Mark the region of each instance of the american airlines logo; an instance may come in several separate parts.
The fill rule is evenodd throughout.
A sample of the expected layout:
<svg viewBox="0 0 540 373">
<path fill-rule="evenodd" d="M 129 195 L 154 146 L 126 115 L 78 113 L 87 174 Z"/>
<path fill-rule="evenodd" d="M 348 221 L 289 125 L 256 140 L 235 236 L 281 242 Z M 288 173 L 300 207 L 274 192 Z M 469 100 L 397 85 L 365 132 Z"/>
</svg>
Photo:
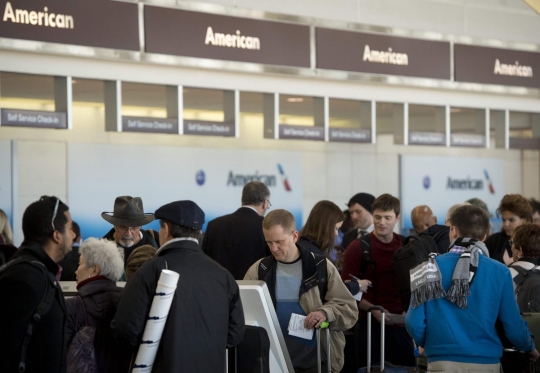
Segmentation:
<svg viewBox="0 0 540 373">
<path fill-rule="evenodd" d="M 278 177 L 274 174 L 266 174 L 260 173 L 257 169 L 254 173 L 250 174 L 239 174 L 229 171 L 227 182 L 227 186 L 240 186 L 242 187 L 246 184 L 252 181 L 261 181 L 269 187 L 276 187 Z M 286 191 L 292 191 L 292 189 L 287 176 L 283 167 L 281 164 L 277 164 L 280 182 L 282 183 Z"/>
</svg>

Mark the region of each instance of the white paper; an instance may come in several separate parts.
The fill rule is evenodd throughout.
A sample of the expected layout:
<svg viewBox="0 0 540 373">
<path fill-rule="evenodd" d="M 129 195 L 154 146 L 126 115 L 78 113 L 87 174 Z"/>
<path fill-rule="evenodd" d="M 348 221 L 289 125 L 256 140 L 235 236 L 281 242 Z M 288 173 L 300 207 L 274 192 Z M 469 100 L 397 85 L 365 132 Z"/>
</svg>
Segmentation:
<svg viewBox="0 0 540 373">
<path fill-rule="evenodd" d="M 150 310 L 140 346 L 136 357 L 134 367 L 132 373 L 142 373 L 151 372 L 152 368 L 162 335 L 174 295 L 179 277 L 178 273 L 168 270 L 162 270 L 157 286 L 155 295 Z"/>
<path fill-rule="evenodd" d="M 352 296 L 358 301 L 361 301 L 363 293 L 364 292 L 359 291 L 356 295 Z"/>
<path fill-rule="evenodd" d="M 314 329 L 304 329 L 304 322 L 307 317 L 298 314 L 292 313 L 288 328 L 289 335 L 295 336 L 301 338 L 311 340 L 313 336 Z"/>
</svg>

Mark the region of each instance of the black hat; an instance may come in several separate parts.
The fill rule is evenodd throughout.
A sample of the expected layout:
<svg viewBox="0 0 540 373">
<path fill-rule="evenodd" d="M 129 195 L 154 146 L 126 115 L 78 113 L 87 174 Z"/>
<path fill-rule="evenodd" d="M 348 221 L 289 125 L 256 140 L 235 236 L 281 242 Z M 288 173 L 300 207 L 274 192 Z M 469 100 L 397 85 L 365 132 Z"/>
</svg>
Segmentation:
<svg viewBox="0 0 540 373">
<path fill-rule="evenodd" d="M 349 201 L 347 205 L 349 207 L 354 204 L 356 203 L 360 205 L 370 213 L 372 213 L 372 207 L 375 200 L 375 198 L 373 195 L 365 193 L 359 193 L 355 195 L 349 200 Z"/>
<path fill-rule="evenodd" d="M 114 211 L 111 216 L 109 212 L 103 212 L 101 215 L 103 219 L 114 225 L 119 225 L 131 227 L 137 227 L 145 225 L 149 223 L 155 219 L 153 214 L 149 213 L 144 213 L 142 201 L 140 197 L 122 196 L 116 198 L 114 205 Z"/>
<path fill-rule="evenodd" d="M 194 229 L 201 230 L 205 220 L 205 215 L 201 208 L 193 201 L 186 200 L 184 201 L 175 201 L 160 207 L 154 213 L 156 219 L 163 219 L 175 224 Z"/>
</svg>

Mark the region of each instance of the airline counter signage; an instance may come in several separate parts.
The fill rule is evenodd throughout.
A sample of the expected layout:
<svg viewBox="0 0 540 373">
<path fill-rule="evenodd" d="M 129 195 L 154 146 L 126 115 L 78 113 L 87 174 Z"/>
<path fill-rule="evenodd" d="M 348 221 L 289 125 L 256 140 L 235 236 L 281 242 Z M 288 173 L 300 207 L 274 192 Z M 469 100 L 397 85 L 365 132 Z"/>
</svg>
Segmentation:
<svg viewBox="0 0 540 373">
<path fill-rule="evenodd" d="M 441 79 L 450 79 L 450 44 L 446 42 L 433 41 L 390 36 L 322 28 L 316 28 L 316 34 L 317 68 L 357 72 Z"/>
<path fill-rule="evenodd" d="M 446 145 L 446 136 L 444 133 L 432 132 L 411 131 L 409 134 L 409 145 Z"/>
<path fill-rule="evenodd" d="M 486 147 L 486 138 L 484 135 L 474 134 L 450 134 L 450 146 L 473 147 Z"/>
<path fill-rule="evenodd" d="M 540 53 L 476 46 L 455 44 L 454 49 L 455 71 L 455 80 L 461 82 L 467 82 L 485 84 L 493 84 L 536 88 L 540 88 Z"/>
<path fill-rule="evenodd" d="M 122 116 L 122 132 L 134 132 L 155 133 L 178 134 L 178 120 L 176 119 L 155 118 L 145 117 L 140 117 Z"/>
<path fill-rule="evenodd" d="M 310 35 L 309 26 L 278 22 L 249 19 L 150 6 L 145 6 L 145 28 L 146 52 L 182 56 L 264 64 L 302 67 L 310 68 Z"/>
<path fill-rule="evenodd" d="M 27 127 L 44 128 L 63 129 L 67 129 L 67 122 L 66 113 L 60 112 L 49 112 L 43 111 L 23 110 L 1 109 L 1 126 Z"/>
<path fill-rule="evenodd" d="M 367 129 L 338 128 L 334 128 L 330 127 L 329 130 L 329 140 L 335 142 L 348 142 L 367 143 L 371 143 L 371 130 Z"/>
<path fill-rule="evenodd" d="M 325 135 L 324 128 L 322 127 L 307 126 L 289 125 L 279 124 L 279 139 L 292 139 L 311 140 L 324 141 Z"/>
<path fill-rule="evenodd" d="M 219 136 L 228 137 L 235 137 L 235 124 L 232 122 L 219 122 L 196 120 L 184 120 L 183 123 L 184 124 L 183 133 L 187 135 Z"/>
<path fill-rule="evenodd" d="M 9 0 L 0 0 L 1 17 L 0 22 L 0 37 L 96 47 L 139 51 L 138 23 L 138 4 L 108 0 L 27 0 L 23 1 Z"/>
</svg>

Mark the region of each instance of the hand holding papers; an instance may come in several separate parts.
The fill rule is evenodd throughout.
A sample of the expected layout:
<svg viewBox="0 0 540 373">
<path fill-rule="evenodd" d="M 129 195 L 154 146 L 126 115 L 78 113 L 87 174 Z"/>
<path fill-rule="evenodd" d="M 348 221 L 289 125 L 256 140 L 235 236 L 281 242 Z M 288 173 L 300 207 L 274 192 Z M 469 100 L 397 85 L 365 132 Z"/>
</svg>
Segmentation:
<svg viewBox="0 0 540 373">
<path fill-rule="evenodd" d="M 290 321 L 288 327 L 289 335 L 295 336 L 301 338 L 311 340 L 313 336 L 314 329 L 304 329 L 304 322 L 307 317 L 298 314 L 292 313 Z"/>
</svg>

